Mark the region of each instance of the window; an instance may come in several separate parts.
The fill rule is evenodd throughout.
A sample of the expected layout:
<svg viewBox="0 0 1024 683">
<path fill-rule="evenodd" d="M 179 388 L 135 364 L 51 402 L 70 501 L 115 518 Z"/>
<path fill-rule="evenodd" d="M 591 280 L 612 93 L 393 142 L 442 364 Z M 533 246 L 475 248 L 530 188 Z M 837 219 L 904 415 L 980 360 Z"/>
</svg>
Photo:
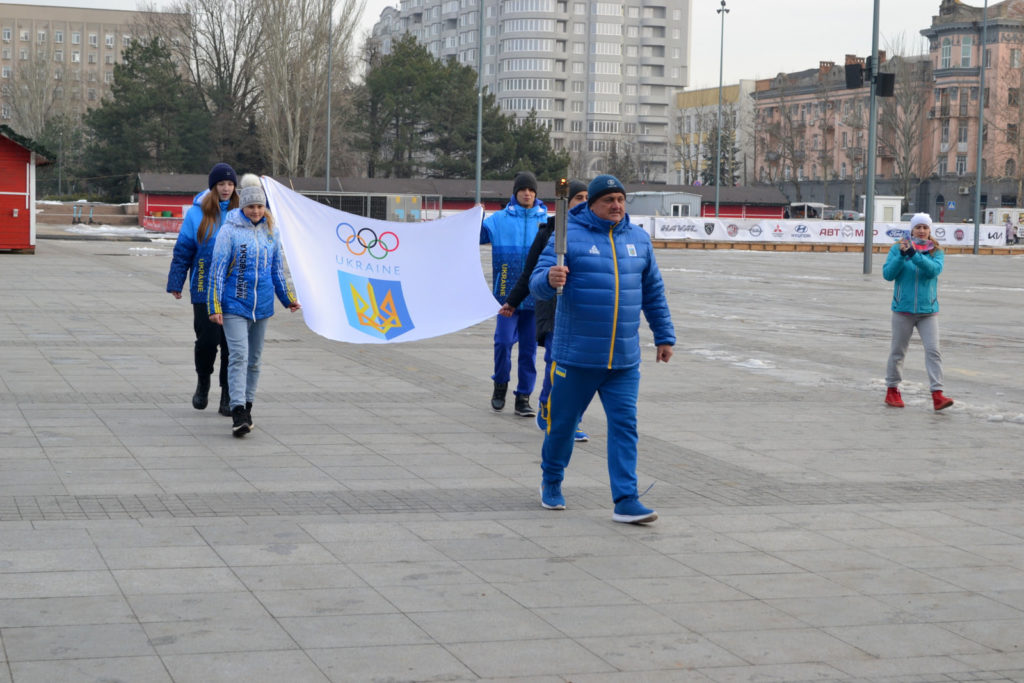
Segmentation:
<svg viewBox="0 0 1024 683">
<path fill-rule="evenodd" d="M 984 68 L 990 68 L 991 64 L 991 49 L 984 49 Z"/>
<path fill-rule="evenodd" d="M 1012 177 L 1016 175 L 1015 170 L 1015 161 L 1011 158 L 1006 160 L 1005 167 L 1005 171 L 1004 175 L 1007 177 Z"/>
<path fill-rule="evenodd" d="M 79 51 L 72 51 L 71 54 L 71 62 L 74 63 L 80 63 L 81 60 Z"/>
<path fill-rule="evenodd" d="M 582 132 L 582 121 L 575 120 L 570 122 L 570 132 Z"/>
<path fill-rule="evenodd" d="M 941 127 L 941 143 L 948 144 L 950 135 L 949 120 L 943 120 Z"/>
<path fill-rule="evenodd" d="M 110 65 L 114 64 L 114 56 L 111 54 L 107 54 L 105 57 L 105 64 Z"/>
<path fill-rule="evenodd" d="M 77 45 L 81 43 L 81 36 L 80 32 L 72 32 L 71 37 L 71 42 L 73 45 Z"/>
<path fill-rule="evenodd" d="M 968 142 L 968 126 L 966 121 L 961 120 L 958 125 L 958 143 L 965 144 Z"/>
<path fill-rule="evenodd" d="M 28 50 L 25 48 L 21 48 L 19 51 L 19 56 L 20 60 L 25 61 L 28 59 Z"/>
<path fill-rule="evenodd" d="M 88 37 L 90 47 L 91 46 L 98 46 L 98 35 L 94 33 L 90 33 Z"/>
<path fill-rule="evenodd" d="M 131 41 L 131 39 L 129 35 L 123 35 L 122 38 L 122 48 L 126 48 L 130 47 Z"/>
<path fill-rule="evenodd" d="M 19 37 L 21 41 L 28 42 L 30 38 L 29 30 L 25 29 L 21 29 L 19 33 Z"/>
<path fill-rule="evenodd" d="M 671 215 L 675 217 L 690 216 L 690 206 L 687 204 L 671 204 Z"/>
<path fill-rule="evenodd" d="M 961 55 L 960 66 L 963 68 L 970 68 L 972 61 L 972 56 L 973 40 L 971 36 L 964 36 L 961 40 Z"/>
<path fill-rule="evenodd" d="M 937 170 L 937 175 L 944 176 L 948 174 L 948 162 L 947 157 L 942 156 L 938 159 Z"/>
<path fill-rule="evenodd" d="M 5 119 L 11 119 L 11 110 L 10 105 L 5 103 L 0 106 L 0 118 Z"/>
<path fill-rule="evenodd" d="M 58 49 L 54 51 L 54 61 L 59 62 L 63 62 L 64 58 L 64 54 L 62 49 Z"/>
<path fill-rule="evenodd" d="M 11 59 L 12 52 L 10 47 L 2 47 L 2 59 L 7 60 Z"/>
<path fill-rule="evenodd" d="M 8 80 L 11 76 L 12 71 L 10 66 L 4 65 L 0 70 L 0 77 Z"/>
<path fill-rule="evenodd" d="M 88 101 L 95 101 L 96 99 L 96 90 L 93 88 L 89 88 L 87 92 L 87 97 Z"/>
<path fill-rule="evenodd" d="M 1017 48 L 1010 49 L 1010 64 L 1011 68 L 1021 68 L 1021 49 Z"/>
<path fill-rule="evenodd" d="M 114 34 L 105 34 L 105 43 L 106 47 L 110 48 L 114 48 Z"/>
<path fill-rule="evenodd" d="M 5 42 L 10 42 L 12 38 L 12 29 L 8 27 L 4 27 L 2 30 L 2 40 Z"/>
<path fill-rule="evenodd" d="M 1018 128 L 1017 124 L 1007 124 L 1006 133 L 1006 142 L 1015 144 L 1018 140 Z"/>
<path fill-rule="evenodd" d="M 1007 102 L 1009 106 L 1017 106 L 1019 102 L 1019 88 L 1010 87 L 1007 92 L 1008 96 L 1008 102 Z"/>
<path fill-rule="evenodd" d="M 62 30 L 54 30 L 54 42 L 57 44 L 63 44 L 64 40 L 64 34 Z"/>
<path fill-rule="evenodd" d="M 967 168 L 967 154 L 958 154 L 956 157 L 956 174 L 959 176 L 966 174 Z"/>
<path fill-rule="evenodd" d="M 950 68 L 951 60 L 951 39 L 947 37 L 942 40 L 940 56 L 940 69 L 946 69 Z"/>
<path fill-rule="evenodd" d="M 45 43 L 47 39 L 47 33 L 44 29 L 37 32 L 37 43 Z"/>
</svg>

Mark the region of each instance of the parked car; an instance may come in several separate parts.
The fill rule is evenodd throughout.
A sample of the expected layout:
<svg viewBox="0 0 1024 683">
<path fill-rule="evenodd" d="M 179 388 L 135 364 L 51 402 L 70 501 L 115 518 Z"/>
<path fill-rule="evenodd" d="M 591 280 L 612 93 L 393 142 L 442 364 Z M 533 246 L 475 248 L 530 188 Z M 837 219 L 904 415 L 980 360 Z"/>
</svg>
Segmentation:
<svg viewBox="0 0 1024 683">
<path fill-rule="evenodd" d="M 824 220 L 861 220 L 865 217 L 863 214 L 855 211 L 842 209 L 830 209 L 825 211 L 824 216 Z"/>
</svg>

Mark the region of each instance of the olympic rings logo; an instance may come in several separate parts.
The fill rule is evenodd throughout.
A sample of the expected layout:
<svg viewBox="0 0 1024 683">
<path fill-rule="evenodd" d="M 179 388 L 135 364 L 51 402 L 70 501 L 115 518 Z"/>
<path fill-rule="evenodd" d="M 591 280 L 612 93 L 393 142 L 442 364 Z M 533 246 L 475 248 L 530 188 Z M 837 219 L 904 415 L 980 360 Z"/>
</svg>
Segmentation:
<svg viewBox="0 0 1024 683">
<path fill-rule="evenodd" d="M 364 227 L 357 231 L 350 223 L 339 223 L 336 229 L 336 233 L 340 241 L 344 243 L 351 254 L 355 256 L 367 255 L 378 260 L 383 260 L 390 253 L 396 251 L 399 245 L 399 238 L 393 231 L 385 231 L 378 236 L 376 232 L 370 228 Z"/>
</svg>

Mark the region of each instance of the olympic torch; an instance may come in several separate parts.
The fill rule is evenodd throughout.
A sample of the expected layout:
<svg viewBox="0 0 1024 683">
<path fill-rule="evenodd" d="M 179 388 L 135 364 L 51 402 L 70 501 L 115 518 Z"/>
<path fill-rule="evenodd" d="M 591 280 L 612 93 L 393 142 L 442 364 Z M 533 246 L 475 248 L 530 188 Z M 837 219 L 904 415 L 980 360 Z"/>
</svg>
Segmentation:
<svg viewBox="0 0 1024 683">
<path fill-rule="evenodd" d="M 563 266 L 567 249 L 567 237 L 566 232 L 567 228 L 568 196 L 568 178 L 561 178 L 557 181 L 556 190 L 555 239 L 554 243 L 556 258 L 556 265 Z M 557 289 L 557 295 L 561 295 L 564 287 L 560 285 Z"/>
</svg>

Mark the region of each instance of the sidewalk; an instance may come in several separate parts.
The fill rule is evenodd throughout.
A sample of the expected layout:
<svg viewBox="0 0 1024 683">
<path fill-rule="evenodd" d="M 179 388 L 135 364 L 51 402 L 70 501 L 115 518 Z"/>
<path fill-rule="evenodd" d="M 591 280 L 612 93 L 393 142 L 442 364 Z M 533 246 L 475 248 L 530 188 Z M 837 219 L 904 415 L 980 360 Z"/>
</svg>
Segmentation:
<svg viewBox="0 0 1024 683">
<path fill-rule="evenodd" d="M 269 325 L 252 435 L 232 439 L 229 418 L 192 409 L 191 309 L 164 292 L 172 243 L 42 238 L 34 255 L 0 253 L 0 642 L 0 683 L 71 681 L 572 681 L 576 683 L 655 681 L 1024 681 L 1024 314 L 1024 257 L 949 255 L 940 287 L 946 392 L 958 403 L 942 413 L 932 412 L 917 338 L 906 361 L 905 410 L 883 406 L 891 286 L 881 280 L 882 254 L 866 277 L 860 254 L 658 250 L 680 341 L 669 365 L 644 362 L 640 396 L 640 481 L 661 519 L 644 527 L 613 524 L 605 463 L 605 424 L 596 401 L 583 420 L 592 441 L 578 446 L 564 486 L 568 510 L 544 511 L 538 501 L 540 432 L 532 420 L 489 411 L 492 324 L 416 344 L 348 346 L 318 337 L 281 307 Z"/>
</svg>

